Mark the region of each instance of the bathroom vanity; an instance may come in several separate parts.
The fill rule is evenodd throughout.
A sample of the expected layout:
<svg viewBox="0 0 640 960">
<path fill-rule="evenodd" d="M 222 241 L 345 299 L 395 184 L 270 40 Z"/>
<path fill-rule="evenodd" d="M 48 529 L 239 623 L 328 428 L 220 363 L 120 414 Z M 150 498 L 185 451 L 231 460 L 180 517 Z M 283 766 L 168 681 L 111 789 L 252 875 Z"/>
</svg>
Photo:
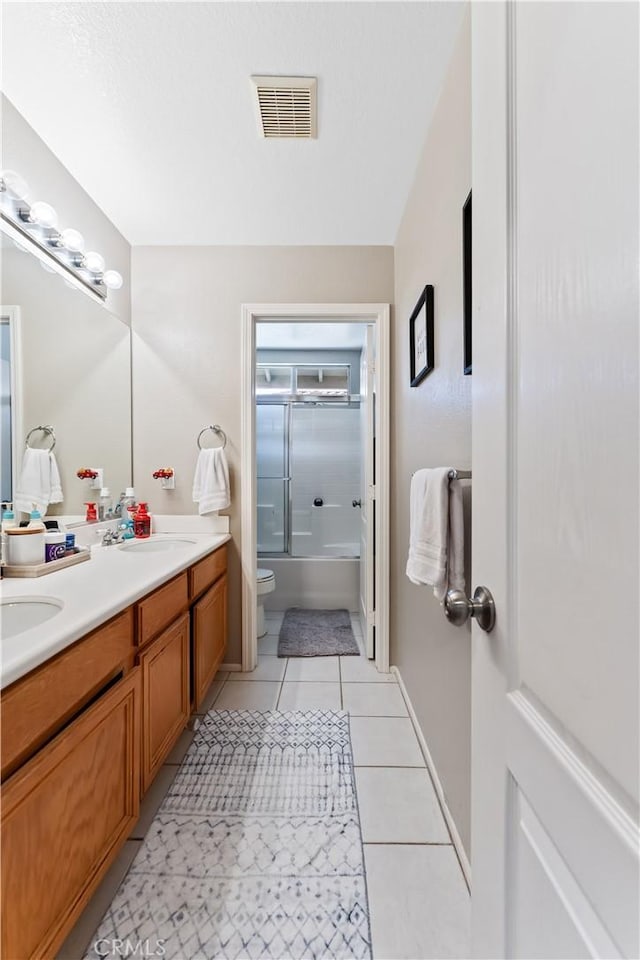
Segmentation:
<svg viewBox="0 0 640 960">
<path fill-rule="evenodd" d="M 227 638 L 227 535 L 193 536 L 179 548 L 137 555 L 115 547 L 97 549 L 91 562 L 49 576 L 35 588 L 21 581 L 3 582 L 2 599 L 49 593 L 64 604 L 56 616 L 3 642 L 1 718 L 2 722 L 2 955 L 8 958 L 52 958 L 137 822 L 140 801 L 194 711 L 199 707 L 224 657 Z"/>
</svg>

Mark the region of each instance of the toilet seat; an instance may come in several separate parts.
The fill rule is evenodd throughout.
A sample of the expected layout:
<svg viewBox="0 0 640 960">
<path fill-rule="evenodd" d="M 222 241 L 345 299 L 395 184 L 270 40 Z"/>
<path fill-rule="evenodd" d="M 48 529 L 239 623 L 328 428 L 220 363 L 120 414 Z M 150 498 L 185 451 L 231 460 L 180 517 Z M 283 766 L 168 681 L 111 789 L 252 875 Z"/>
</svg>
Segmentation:
<svg viewBox="0 0 640 960">
<path fill-rule="evenodd" d="M 269 581 L 275 579 L 273 571 L 265 568 L 259 568 L 257 571 L 257 583 L 264 583 Z"/>
</svg>

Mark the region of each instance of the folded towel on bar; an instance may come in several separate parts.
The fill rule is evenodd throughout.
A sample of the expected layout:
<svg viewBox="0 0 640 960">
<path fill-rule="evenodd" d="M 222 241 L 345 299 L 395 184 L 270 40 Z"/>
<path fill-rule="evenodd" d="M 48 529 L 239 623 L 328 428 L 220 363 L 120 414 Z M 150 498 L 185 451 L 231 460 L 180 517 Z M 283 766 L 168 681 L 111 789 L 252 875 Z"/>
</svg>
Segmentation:
<svg viewBox="0 0 640 960">
<path fill-rule="evenodd" d="M 49 505 L 62 502 L 63 496 L 59 471 L 55 455 L 48 450 L 33 448 L 26 446 L 24 453 L 17 491 L 14 498 L 14 510 L 30 513 L 35 505 L 44 516 Z"/>
<path fill-rule="evenodd" d="M 412 476 L 410 494 L 410 542 L 406 573 L 411 581 L 419 585 L 433 585 L 436 598 L 443 601 L 448 589 L 464 589 L 464 532 L 462 490 L 459 480 L 449 480 L 450 467 L 419 470 Z"/>
<path fill-rule="evenodd" d="M 193 501 L 199 505 L 198 511 L 200 515 L 230 507 L 230 490 L 228 465 L 225 453 L 222 447 L 211 448 L 201 449 L 198 458 L 194 477 L 193 490 Z"/>
</svg>

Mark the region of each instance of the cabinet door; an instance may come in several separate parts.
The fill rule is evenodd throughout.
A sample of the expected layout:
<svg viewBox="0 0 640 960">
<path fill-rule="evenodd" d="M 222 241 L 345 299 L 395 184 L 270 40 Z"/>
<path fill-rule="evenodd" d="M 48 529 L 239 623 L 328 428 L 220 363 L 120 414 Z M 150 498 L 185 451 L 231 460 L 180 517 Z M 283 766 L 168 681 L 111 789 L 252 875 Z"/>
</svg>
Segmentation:
<svg viewBox="0 0 640 960">
<path fill-rule="evenodd" d="M 140 654 L 143 682 L 142 778 L 143 790 L 147 789 L 161 765 L 187 723 L 189 716 L 189 616 L 185 613 Z"/>
<path fill-rule="evenodd" d="M 227 578 L 225 574 L 193 607 L 193 649 L 194 695 L 196 709 L 200 705 L 210 685 L 225 654 L 227 638 Z"/>
<path fill-rule="evenodd" d="M 52 958 L 106 871 L 138 818 L 140 773 L 139 760 L 140 670 L 134 669 L 19 770 L 3 785 L 1 860 L 2 890 L 2 956 L 9 958 Z"/>
</svg>

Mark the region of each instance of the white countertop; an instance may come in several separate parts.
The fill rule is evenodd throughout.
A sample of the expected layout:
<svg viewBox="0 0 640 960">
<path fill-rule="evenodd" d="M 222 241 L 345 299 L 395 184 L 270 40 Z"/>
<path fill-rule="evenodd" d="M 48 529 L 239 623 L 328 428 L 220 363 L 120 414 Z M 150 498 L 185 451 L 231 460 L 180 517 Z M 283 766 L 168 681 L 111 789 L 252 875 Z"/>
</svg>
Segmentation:
<svg viewBox="0 0 640 960">
<path fill-rule="evenodd" d="M 107 547 L 93 546 L 91 560 L 38 578 L 2 579 L 0 586 L 0 598 L 4 600 L 16 597 L 52 598 L 63 603 L 63 609 L 48 621 L 7 639 L 2 638 L 0 645 L 0 688 L 6 687 L 168 580 L 229 540 L 229 534 L 213 533 L 202 534 L 190 532 L 156 534 L 153 539 L 185 539 L 191 541 L 183 547 L 156 553 L 134 553 L 115 545 Z"/>
</svg>

